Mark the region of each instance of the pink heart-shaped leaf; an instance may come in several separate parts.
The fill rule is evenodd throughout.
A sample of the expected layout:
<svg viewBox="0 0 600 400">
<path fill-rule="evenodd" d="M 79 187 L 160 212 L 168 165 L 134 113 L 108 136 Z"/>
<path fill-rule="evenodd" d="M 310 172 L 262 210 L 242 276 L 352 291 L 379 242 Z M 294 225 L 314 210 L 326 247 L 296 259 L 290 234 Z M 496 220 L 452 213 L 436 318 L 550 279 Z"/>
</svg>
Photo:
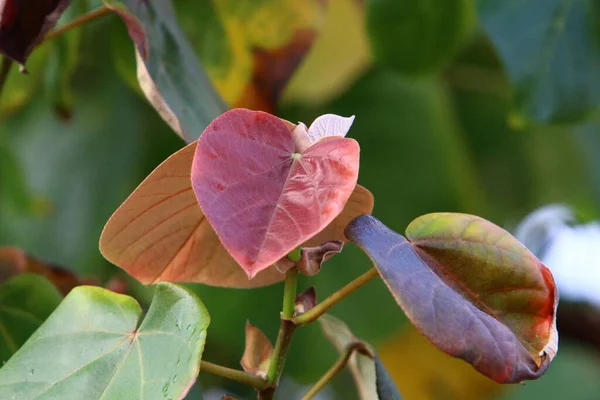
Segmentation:
<svg viewBox="0 0 600 400">
<path fill-rule="evenodd" d="M 321 140 L 302 151 L 298 151 L 289 129 L 283 121 L 267 113 L 242 109 L 234 109 L 223 114 L 209 125 L 199 139 L 192 167 L 192 185 L 201 208 L 226 249 L 251 278 L 321 231 L 341 213 L 357 182 L 359 159 L 359 147 L 357 141 L 340 137 L 331 137 Z"/>
<path fill-rule="evenodd" d="M 152 172 L 114 213 L 107 223 L 100 239 L 100 250 L 107 259 L 144 283 L 154 283 L 164 281 L 193 282 L 216 286 L 243 288 L 259 287 L 282 281 L 285 275 L 273 266 L 262 271 L 250 280 L 244 271 L 225 249 L 204 215 L 196 200 L 191 183 L 191 169 L 197 141 L 172 155 Z M 345 241 L 344 230 L 349 221 L 360 215 L 372 213 L 373 205 L 373 195 L 361 185 L 356 185 L 341 214 L 316 235 L 305 242 L 303 246 L 313 247 L 329 241 Z M 283 120 L 290 132 L 294 130 L 296 126 Z"/>
</svg>

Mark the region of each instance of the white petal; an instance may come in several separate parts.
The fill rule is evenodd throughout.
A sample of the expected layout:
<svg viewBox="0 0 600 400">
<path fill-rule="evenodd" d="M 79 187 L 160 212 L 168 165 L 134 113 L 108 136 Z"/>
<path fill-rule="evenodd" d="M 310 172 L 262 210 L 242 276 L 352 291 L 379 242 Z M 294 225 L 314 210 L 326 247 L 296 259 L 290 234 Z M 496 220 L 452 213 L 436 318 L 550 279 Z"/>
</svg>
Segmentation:
<svg viewBox="0 0 600 400">
<path fill-rule="evenodd" d="M 539 256 L 546 244 L 551 241 L 556 233 L 568 227 L 575 219 L 572 211 L 568 206 L 560 204 L 551 204 L 539 208 L 532 212 L 523 220 L 519 224 L 515 230 L 514 236 L 534 253 Z"/>
<path fill-rule="evenodd" d="M 544 254 L 542 260 L 552 272 L 562 297 L 574 301 L 586 301 L 600 307 L 600 265 L 597 254 L 600 244 L 600 223 L 595 222 L 574 227 L 566 227 L 557 232 Z"/>
<path fill-rule="evenodd" d="M 515 232 L 515 236 L 541 259 L 552 272 L 562 298 L 573 301 L 584 301 L 600 307 L 600 263 L 597 253 L 600 248 L 600 221 L 581 225 L 570 226 L 575 220 L 573 213 L 567 206 L 554 204 L 542 207 L 529 214 L 519 225 Z"/>
<path fill-rule="evenodd" d="M 353 123 L 355 116 L 347 117 L 343 117 L 333 114 L 325 114 L 315 119 L 307 132 L 312 144 L 325 137 L 334 136 L 340 136 L 345 137 Z"/>
</svg>

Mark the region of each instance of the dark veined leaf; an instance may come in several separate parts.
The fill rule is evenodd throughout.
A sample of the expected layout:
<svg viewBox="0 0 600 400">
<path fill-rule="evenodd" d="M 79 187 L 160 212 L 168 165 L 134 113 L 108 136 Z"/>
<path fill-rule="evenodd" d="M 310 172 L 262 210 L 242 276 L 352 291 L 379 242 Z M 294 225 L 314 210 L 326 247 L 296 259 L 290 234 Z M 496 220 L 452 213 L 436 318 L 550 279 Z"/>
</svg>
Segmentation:
<svg viewBox="0 0 600 400">
<path fill-rule="evenodd" d="M 1 53 L 21 64 L 25 64 L 27 58 L 38 43 L 42 40 L 44 36 L 55 24 L 60 16 L 67 7 L 71 0 L 4 0 L 0 6 L 0 53 Z"/>
<path fill-rule="evenodd" d="M 407 239 L 391 230 L 371 216 L 362 216 L 353 221 L 346 230 L 348 238 L 363 249 L 373 261 L 381 276 L 398 303 L 417 328 L 435 345 L 449 354 L 470 362 L 478 371 L 499 382 L 511 383 L 539 377 L 545 372 L 557 351 L 558 337 L 555 320 L 558 295 L 551 272 L 535 256 L 506 231 L 484 219 L 466 214 L 435 213 L 416 218 L 407 229 Z"/>
<path fill-rule="evenodd" d="M 38 275 L 25 274 L 16 276 L 0 285 L 0 365 L 2 365 L 19 349 L 60 303 L 62 297 L 58 291 L 49 281 Z"/>
<path fill-rule="evenodd" d="M 106 0 L 106 4 L 122 18 L 136 47 L 137 71 L 138 80 L 145 95 L 164 120 L 188 143 L 194 141 L 209 123 L 214 118 L 227 109 L 220 97 L 215 91 L 184 33 L 179 26 L 174 14 L 170 0 L 150 0 L 141 2 L 134 0 Z"/>
<path fill-rule="evenodd" d="M 153 301 L 147 313 L 141 321 L 142 311 L 138 303 L 131 297 L 113 293 L 105 289 L 83 286 L 74 289 L 47 320 L 23 346 L 0 370 L 0 398 L 26 400 L 39 398 L 74 399 L 182 399 L 195 381 L 198 374 L 210 317 L 204 306 L 196 296 L 186 289 L 172 284 L 157 285 Z"/>
<path fill-rule="evenodd" d="M 417 74 L 437 72 L 452 58 L 471 32 L 475 21 L 475 9 L 474 0 L 431 0 L 426 2 L 410 0 L 368 0 L 368 30 L 374 54 L 379 60 L 401 72 L 408 74 Z"/>
<path fill-rule="evenodd" d="M 600 13 L 600 3 L 594 0 L 478 0 L 478 8 L 482 24 L 496 48 L 516 89 L 514 120 L 523 123 L 529 121 L 566 123 L 581 120 L 600 108 L 600 43 L 598 36 L 600 21 L 597 17 Z"/>
</svg>

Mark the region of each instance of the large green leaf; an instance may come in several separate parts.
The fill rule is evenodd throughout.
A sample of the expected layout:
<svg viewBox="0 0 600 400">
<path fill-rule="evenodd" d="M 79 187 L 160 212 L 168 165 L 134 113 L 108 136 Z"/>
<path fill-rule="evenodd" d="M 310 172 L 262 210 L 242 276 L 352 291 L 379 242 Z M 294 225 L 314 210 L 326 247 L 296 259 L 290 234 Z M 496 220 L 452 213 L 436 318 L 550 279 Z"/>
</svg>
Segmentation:
<svg viewBox="0 0 600 400">
<path fill-rule="evenodd" d="M 24 274 L 13 278 L 0 285 L 0 365 L 8 360 L 45 320 L 59 304 L 62 297 L 56 288 L 46 279 L 37 275 Z"/>
<path fill-rule="evenodd" d="M 185 288 L 171 284 L 158 284 L 154 298 L 146 315 L 141 322 L 142 310 L 133 298 L 113 293 L 103 288 L 83 286 L 74 289 L 50 317 L 9 361 L 0 370 L 0 398 L 25 400 L 30 399 L 144 399 L 182 399 L 197 377 L 210 318 L 206 309 L 199 299 Z"/>
<path fill-rule="evenodd" d="M 496 47 L 511 79 L 516 87 L 515 107 L 517 120 L 533 120 L 543 122 L 573 122 L 584 118 L 600 107 L 600 41 L 597 36 L 600 29 L 600 3 L 596 0 L 478 0 L 478 8 L 482 24 Z"/>
<path fill-rule="evenodd" d="M 116 1 L 105 1 L 123 20 L 136 47 L 137 69 L 138 80 L 145 95 L 161 116 L 182 138 L 189 142 L 197 139 L 207 125 L 211 121 L 227 109 L 205 73 L 192 47 L 175 18 L 170 0 L 151 0 L 142 2 L 132 0 Z"/>
<path fill-rule="evenodd" d="M 370 0 L 368 7 L 368 29 L 374 54 L 380 61 L 404 73 L 411 74 L 418 74 L 438 71 L 454 56 L 460 45 L 464 43 L 465 39 L 472 30 L 475 18 L 475 8 L 473 0 L 431 0 L 427 1 L 405 0 Z"/>
</svg>

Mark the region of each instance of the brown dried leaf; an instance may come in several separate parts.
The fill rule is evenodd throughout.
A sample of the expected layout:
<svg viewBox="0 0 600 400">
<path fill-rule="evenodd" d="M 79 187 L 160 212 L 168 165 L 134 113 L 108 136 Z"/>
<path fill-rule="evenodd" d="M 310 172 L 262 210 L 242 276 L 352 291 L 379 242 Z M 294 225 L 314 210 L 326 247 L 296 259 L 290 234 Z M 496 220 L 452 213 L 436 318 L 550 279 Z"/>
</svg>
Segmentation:
<svg viewBox="0 0 600 400">
<path fill-rule="evenodd" d="M 240 362 L 243 369 L 249 373 L 266 379 L 273 350 L 273 346 L 269 340 L 261 330 L 247 321 L 245 329 L 246 337 L 246 343 L 245 350 Z"/>
<path fill-rule="evenodd" d="M 321 268 L 321 264 L 342 251 L 343 246 L 343 242 L 338 240 L 324 242 L 320 247 L 310 247 L 302 248 L 302 257 L 300 261 L 297 265 L 298 270 L 305 275 L 312 276 L 318 273 Z"/>
<path fill-rule="evenodd" d="M 317 298 L 316 291 L 314 287 L 309 287 L 308 289 L 298 295 L 297 295 L 295 303 L 295 311 L 296 315 L 304 313 L 311 309 L 315 306 L 317 302 Z"/>
</svg>

